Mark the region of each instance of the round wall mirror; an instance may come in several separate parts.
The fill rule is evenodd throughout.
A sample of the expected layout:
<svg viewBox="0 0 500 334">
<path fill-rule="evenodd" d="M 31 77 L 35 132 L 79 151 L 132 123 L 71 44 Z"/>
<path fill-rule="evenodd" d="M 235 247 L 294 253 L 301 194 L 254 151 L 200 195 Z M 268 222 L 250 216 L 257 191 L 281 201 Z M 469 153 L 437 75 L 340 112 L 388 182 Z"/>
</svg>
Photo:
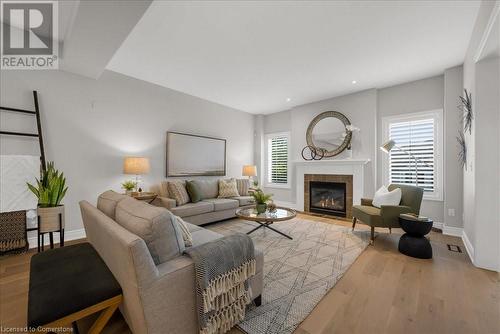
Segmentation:
<svg viewBox="0 0 500 334">
<path fill-rule="evenodd" d="M 351 124 L 347 117 L 341 113 L 334 111 L 328 111 L 320 114 L 313 119 L 309 125 L 306 135 L 307 144 L 317 150 L 322 150 L 324 157 L 332 157 L 338 155 L 348 147 L 351 141 L 352 135 L 351 131 L 347 130 L 346 126 Z"/>
</svg>

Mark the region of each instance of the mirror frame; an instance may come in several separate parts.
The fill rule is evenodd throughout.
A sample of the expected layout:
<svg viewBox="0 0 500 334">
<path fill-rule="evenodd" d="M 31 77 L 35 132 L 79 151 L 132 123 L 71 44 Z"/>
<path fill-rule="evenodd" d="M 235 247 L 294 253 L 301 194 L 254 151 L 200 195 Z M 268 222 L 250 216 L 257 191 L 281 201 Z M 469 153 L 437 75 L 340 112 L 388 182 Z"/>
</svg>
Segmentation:
<svg viewBox="0 0 500 334">
<path fill-rule="evenodd" d="M 306 133 L 306 139 L 307 145 L 311 146 L 318 150 L 322 150 L 324 153 L 324 157 L 332 157 L 337 155 L 347 149 L 351 142 L 352 136 L 352 132 L 346 129 L 347 134 L 342 143 L 337 149 L 329 151 L 323 148 L 317 147 L 314 144 L 312 137 L 312 133 L 314 128 L 321 120 L 332 117 L 338 119 L 346 126 L 351 125 L 349 119 L 343 114 L 339 112 L 335 111 L 327 111 L 321 113 L 312 119 L 308 127 Z"/>
</svg>

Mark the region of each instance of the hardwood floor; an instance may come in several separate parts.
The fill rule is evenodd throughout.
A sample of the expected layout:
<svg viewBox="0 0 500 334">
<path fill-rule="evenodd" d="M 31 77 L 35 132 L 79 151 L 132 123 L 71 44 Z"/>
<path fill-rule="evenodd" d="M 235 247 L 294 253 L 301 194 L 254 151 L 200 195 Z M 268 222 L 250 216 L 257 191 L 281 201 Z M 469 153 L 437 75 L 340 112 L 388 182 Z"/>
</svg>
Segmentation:
<svg viewBox="0 0 500 334">
<path fill-rule="evenodd" d="M 373 246 L 369 246 L 359 257 L 343 277 L 296 330 L 296 334 L 361 333 L 426 333 L 479 333 L 483 334 L 500 333 L 500 277 L 498 273 L 476 268 L 471 263 L 459 238 L 445 236 L 434 231 L 429 234 L 434 253 L 433 260 L 419 260 L 402 255 L 397 250 L 398 241 L 402 231 L 394 228 L 391 235 L 386 229 L 379 229 Z M 26 323 L 27 297 L 30 259 L 34 251 L 24 254 L 0 258 L 0 326 L 5 330 L 12 327 L 24 327 Z M 129 331 L 121 316 L 117 314 L 105 329 L 104 333 L 124 333 Z M 350 226 L 350 222 L 343 222 L 326 218 L 305 216 L 303 218 Z M 447 249 L 447 244 L 460 245 L 462 253 L 452 252 Z M 364 225 L 358 224 L 355 229 L 366 229 Z M 231 333 L 239 333 L 237 329 Z M 78 325 L 85 327 L 85 323 Z"/>
</svg>

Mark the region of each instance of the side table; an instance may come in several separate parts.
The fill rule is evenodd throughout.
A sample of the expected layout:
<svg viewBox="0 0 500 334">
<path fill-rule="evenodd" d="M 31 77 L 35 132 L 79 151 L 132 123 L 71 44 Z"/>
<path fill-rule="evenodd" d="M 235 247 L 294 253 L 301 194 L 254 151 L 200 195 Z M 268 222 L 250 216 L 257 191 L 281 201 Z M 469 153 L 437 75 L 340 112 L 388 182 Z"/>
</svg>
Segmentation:
<svg viewBox="0 0 500 334">
<path fill-rule="evenodd" d="M 401 227 L 406 233 L 400 237 L 398 248 L 400 253 L 413 257 L 423 259 L 432 259 L 432 247 L 429 241 L 425 236 L 427 234 L 431 231 L 433 225 L 433 221 L 429 219 L 422 220 L 417 216 L 406 214 L 401 214 L 399 217 L 399 222 Z"/>
</svg>

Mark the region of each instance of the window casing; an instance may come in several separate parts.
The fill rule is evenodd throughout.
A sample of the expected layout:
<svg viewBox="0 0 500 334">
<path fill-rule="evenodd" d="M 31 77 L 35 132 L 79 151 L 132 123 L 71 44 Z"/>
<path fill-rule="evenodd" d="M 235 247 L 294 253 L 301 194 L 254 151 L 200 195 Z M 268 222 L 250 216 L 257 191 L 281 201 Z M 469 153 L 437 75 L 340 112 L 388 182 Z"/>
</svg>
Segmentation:
<svg viewBox="0 0 500 334">
<path fill-rule="evenodd" d="M 390 139 L 395 141 L 397 146 L 418 158 L 417 164 L 418 178 L 418 185 L 424 188 L 424 200 L 443 200 L 443 194 L 442 188 L 443 170 L 443 133 L 442 110 L 434 110 L 426 112 L 420 112 L 383 118 L 382 124 L 383 130 L 383 143 Z M 383 172 L 385 184 L 395 183 L 415 185 L 415 159 L 395 147 L 387 154 L 383 155 Z"/>
<path fill-rule="evenodd" d="M 266 135 L 265 148 L 266 146 L 266 174 L 265 183 L 266 187 L 285 188 L 290 188 L 290 170 L 289 166 L 290 150 L 290 134 L 286 132 L 284 133 L 275 133 Z"/>
</svg>

